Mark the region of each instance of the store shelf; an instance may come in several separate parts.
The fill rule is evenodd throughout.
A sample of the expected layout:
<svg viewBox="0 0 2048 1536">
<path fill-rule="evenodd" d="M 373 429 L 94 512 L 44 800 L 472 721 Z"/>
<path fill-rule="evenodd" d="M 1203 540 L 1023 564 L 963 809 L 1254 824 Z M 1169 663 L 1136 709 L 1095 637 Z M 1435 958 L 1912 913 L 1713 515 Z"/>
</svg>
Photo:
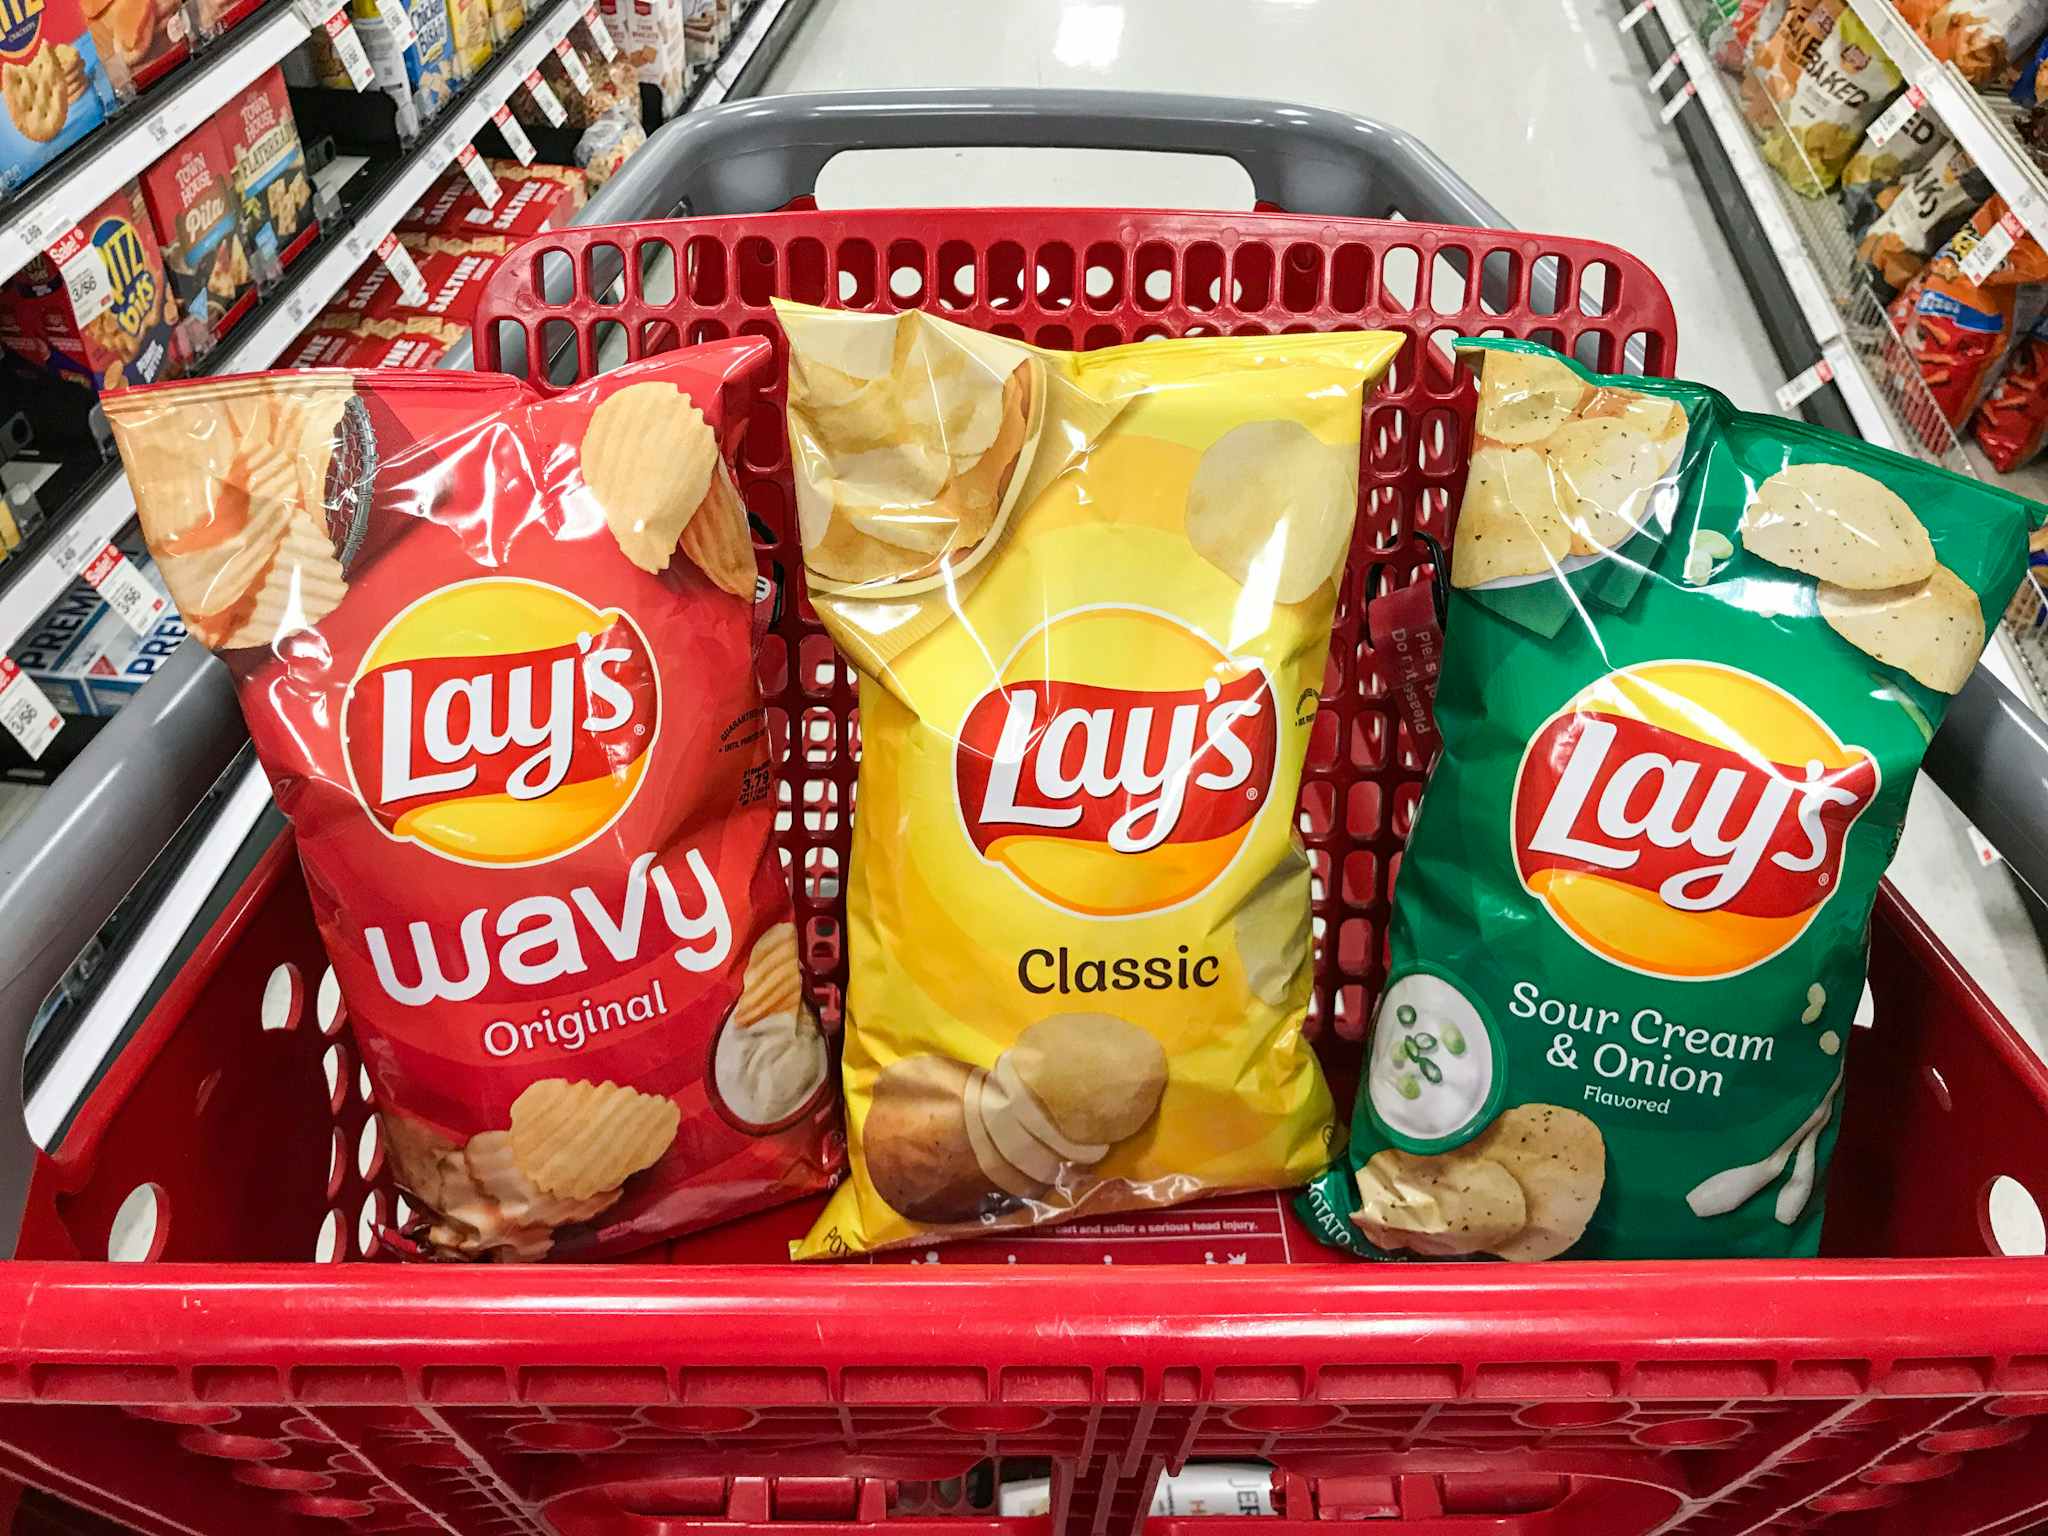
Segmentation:
<svg viewBox="0 0 2048 1536">
<path fill-rule="evenodd" d="M 1963 448 L 1920 382 L 1879 364 L 1888 347 L 1902 351 L 1883 308 L 1854 274 L 1854 242 L 1834 212 L 1832 199 L 1800 199 L 1766 164 L 1740 108 L 1734 81 L 1713 63 L 1709 46 L 1682 0 L 1667 0 L 1656 11 L 1683 69 L 1674 86 L 1692 90 L 1812 337 L 1813 361 L 1824 360 L 1855 427 L 1864 440 L 1984 478 L 2005 480 Z M 1988 671 L 2048 716 L 2048 644 L 2040 630 L 2001 623 L 1983 660 Z M 1995 134 L 2010 173 L 2004 186 L 1981 160 L 1994 187 L 2018 205 L 2008 187 L 2042 180 L 1981 99 L 1948 67 L 1936 62 L 1914 35 L 1919 56 L 1969 99 L 1973 123 Z M 1888 0 L 1850 0 L 1857 10 L 1888 11 L 1893 27 L 1908 29 Z M 1939 110 L 1948 96 L 1928 90 L 1928 110 Z M 2028 494 L 2048 487 L 2036 476 L 2018 487 Z M 2042 210 L 2048 210 L 2048 185 L 2042 185 Z M 1894 52 L 1910 80 L 1914 71 Z"/>
<path fill-rule="evenodd" d="M 59 161 L 46 168 L 0 212 L 0 281 L 14 274 L 29 258 L 59 238 L 161 153 L 219 110 L 235 94 L 279 61 L 309 35 L 306 20 L 288 0 L 279 0 L 271 8 L 229 31 L 173 76 L 131 104 Z"/>
<path fill-rule="evenodd" d="M 2048 245 L 2048 179 L 2007 129 L 2007 109 L 1998 98 L 1982 97 L 1953 66 L 1938 60 L 1918 33 L 1907 23 L 1892 0 L 1849 0 L 1849 5 L 1885 49 L 1908 83 L 1917 87 L 1927 96 L 1926 106 L 1972 158 L 2037 240 Z"/>
</svg>

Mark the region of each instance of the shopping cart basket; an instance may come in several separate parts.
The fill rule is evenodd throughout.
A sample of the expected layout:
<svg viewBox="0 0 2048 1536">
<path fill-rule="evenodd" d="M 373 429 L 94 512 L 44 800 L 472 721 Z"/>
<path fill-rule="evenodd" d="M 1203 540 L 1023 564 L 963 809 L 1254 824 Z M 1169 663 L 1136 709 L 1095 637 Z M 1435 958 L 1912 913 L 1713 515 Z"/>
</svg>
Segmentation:
<svg viewBox="0 0 2048 1536">
<path fill-rule="evenodd" d="M 991 1535 L 1046 1527 L 996 1516 L 976 1469 L 994 1461 L 1050 1473 L 1053 1529 L 1134 1532 L 1163 1473 L 1195 1458 L 1270 1462 L 1284 1531 L 1330 1522 L 1417 1536 L 1777 1532 L 2016 1533 L 2048 1518 L 2048 1472 L 2031 1429 L 2048 1411 L 2048 1260 L 1989 1257 L 1988 1197 L 2001 1174 L 2048 1194 L 2048 1074 L 1895 894 L 1881 897 L 1873 932 L 1874 1027 L 1857 1038 L 1823 1260 L 1799 1262 L 1368 1266 L 1314 1262 L 1268 1200 L 1194 1212 L 1219 1259 L 1264 1240 L 1295 1264 L 1130 1265 L 1120 1235 L 1018 1239 L 1005 1257 L 1085 1256 L 1087 1263 L 933 1264 L 799 1268 L 765 1263 L 813 1208 L 770 1213 L 617 1266 L 521 1269 L 307 1264 L 312 1253 L 361 1254 L 396 1206 L 288 838 L 279 838 L 215 922 L 32 1182 L 15 1264 L 0 1267 L 0 1471 L 136 1529 L 520 1532 L 830 1531 L 879 1524 Z M 478 321 L 479 352 L 558 388 L 616 346 L 637 353 L 733 332 L 773 335 L 770 294 L 882 307 L 916 304 L 1058 346 L 1185 331 L 1389 325 L 1414 339 L 1367 422 L 1361 526 L 1301 809 L 1319 876 L 1321 1045 L 1341 1062 L 1374 985 L 1389 882 L 1425 766 L 1397 733 L 1359 611 L 1368 586 L 1414 579 L 1425 532 L 1447 533 L 1469 431 L 1471 388 L 1438 350 L 1442 332 L 1540 335 L 1602 367 L 1637 347 L 1653 372 L 1674 363 L 1671 307 L 1641 263 L 1606 245 L 1517 234 L 1410 138 L 1358 119 L 1255 104 L 1040 93 L 754 101 L 670 125 L 591 206 L 592 226 L 541 238 L 499 268 Z M 803 202 L 833 150 L 852 143 L 1136 145 L 1232 154 L 1289 214 L 755 212 Z M 793 583 L 762 670 L 786 758 L 787 847 L 814 995 L 829 1010 L 843 976 L 835 879 L 846 852 L 852 688 Z M 1980 825 L 2048 816 L 2048 748 L 1989 685 L 1962 700 L 1939 759 Z M 790 583 L 790 492 L 778 400 L 761 398 L 742 450 L 748 504 L 769 531 L 763 570 Z M 95 1263 L 137 1189 L 156 1210 L 148 1265 Z M 106 911 L 53 879 L 41 892 L 82 933 Z M 172 751 L 203 755 L 168 707 L 148 715 Z M 81 814 L 78 834 L 117 865 L 121 842 Z M 13 951 L 32 980 L 49 927 Z M 200 681 L 183 709 L 216 733 Z M 2013 842 L 2032 877 L 2048 873 L 2035 842 Z"/>
</svg>

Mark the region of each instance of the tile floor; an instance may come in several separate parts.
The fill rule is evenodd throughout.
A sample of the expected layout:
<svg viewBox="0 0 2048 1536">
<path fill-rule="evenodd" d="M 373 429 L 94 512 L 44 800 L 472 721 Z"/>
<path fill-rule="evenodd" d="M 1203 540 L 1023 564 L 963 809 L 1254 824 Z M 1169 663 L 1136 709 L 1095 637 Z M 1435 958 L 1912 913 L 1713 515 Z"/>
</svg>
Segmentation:
<svg viewBox="0 0 2048 1536">
<path fill-rule="evenodd" d="M 1681 372 L 1722 389 L 1746 409 L 1768 409 L 1781 375 L 1676 138 L 1659 124 L 1635 47 L 1617 32 L 1618 0 L 979 0 L 821 0 L 765 87 L 774 92 L 910 87 L 1058 86 L 1267 97 L 1370 115 L 1416 134 L 1516 225 L 1609 240 L 1640 255 L 1665 281 L 1679 317 Z M 826 205 L 986 203 L 993 195 L 1016 202 L 1248 207 L 1250 179 L 1226 162 L 1096 152 L 931 150 L 846 156 L 829 167 L 819 192 Z M 2048 1044 L 2048 970 L 2040 939 L 2008 871 L 1980 864 L 1961 820 L 1931 783 L 1921 781 L 1892 876 L 1994 999 L 2039 1047 Z"/>
</svg>

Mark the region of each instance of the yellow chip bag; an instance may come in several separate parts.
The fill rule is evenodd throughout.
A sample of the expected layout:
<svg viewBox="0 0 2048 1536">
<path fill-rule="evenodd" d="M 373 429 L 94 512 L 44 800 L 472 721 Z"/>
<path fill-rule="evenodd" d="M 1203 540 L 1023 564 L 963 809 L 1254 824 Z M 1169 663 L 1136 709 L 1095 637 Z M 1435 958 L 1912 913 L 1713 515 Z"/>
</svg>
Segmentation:
<svg viewBox="0 0 2048 1536">
<path fill-rule="evenodd" d="M 842 1255 L 1303 1181 L 1329 1160 L 1332 1100 L 1303 1029 L 1311 992 L 1310 873 L 1292 818 L 1357 507 L 1362 407 L 1403 339 L 1378 332 L 1155 341 L 1076 355 L 1037 349 L 921 315 L 854 315 L 778 303 L 790 346 L 789 425 L 809 590 L 822 621 L 860 672 L 861 765 L 848 887 L 849 966 L 844 1062 L 852 1172 L 794 1255 Z"/>
</svg>

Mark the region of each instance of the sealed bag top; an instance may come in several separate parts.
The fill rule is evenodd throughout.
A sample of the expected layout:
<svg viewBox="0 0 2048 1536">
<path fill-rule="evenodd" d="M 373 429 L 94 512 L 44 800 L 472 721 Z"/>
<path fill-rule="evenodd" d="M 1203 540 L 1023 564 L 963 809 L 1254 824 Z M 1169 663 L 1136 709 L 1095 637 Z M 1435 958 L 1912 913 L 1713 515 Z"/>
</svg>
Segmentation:
<svg viewBox="0 0 2048 1536">
<path fill-rule="evenodd" d="M 1738 412 L 1712 390 L 1672 381 L 1595 376 L 1528 343 L 1484 342 L 1472 456 L 1449 569 L 1451 600 L 1436 711 L 1444 751 L 1428 782 L 1394 892 L 1388 980 L 1378 1003 L 1347 1161 L 1313 1186 L 1300 1209 L 1329 1242 L 1367 1256 L 1551 1258 L 1803 1255 L 1815 1252 L 1878 881 L 1895 848 L 1918 764 L 1951 696 L 1962 688 L 2023 571 L 2026 526 L 2041 510 L 2013 494 L 1799 422 Z"/>
<path fill-rule="evenodd" d="M 228 663 L 279 805 L 293 822 L 312 897 L 402 1182 L 439 1218 L 423 1240 L 439 1251 L 524 1256 L 625 1247 L 819 1186 L 836 1162 L 826 1043 L 802 996 L 787 891 L 772 850 L 773 764 L 753 669 L 758 632 L 753 545 L 721 448 L 725 396 L 768 363 L 765 343 L 737 342 L 669 354 L 544 400 L 503 375 L 307 370 L 137 391 L 107 402 L 152 554 L 191 631 Z"/>
<path fill-rule="evenodd" d="M 845 1067 L 853 1173 L 799 1253 L 825 1255 L 1298 1181 L 1327 1158 L 1331 1101 L 1302 1029 L 1311 989 L 1308 865 L 1292 822 L 1357 506 L 1362 411 L 1401 338 L 1383 333 L 1158 341 L 1082 354 L 1044 351 L 916 314 L 861 316 L 782 306 L 791 352 L 789 419 L 807 575 L 818 614 L 861 672 L 861 774 L 848 875 L 849 979 Z"/>
</svg>

